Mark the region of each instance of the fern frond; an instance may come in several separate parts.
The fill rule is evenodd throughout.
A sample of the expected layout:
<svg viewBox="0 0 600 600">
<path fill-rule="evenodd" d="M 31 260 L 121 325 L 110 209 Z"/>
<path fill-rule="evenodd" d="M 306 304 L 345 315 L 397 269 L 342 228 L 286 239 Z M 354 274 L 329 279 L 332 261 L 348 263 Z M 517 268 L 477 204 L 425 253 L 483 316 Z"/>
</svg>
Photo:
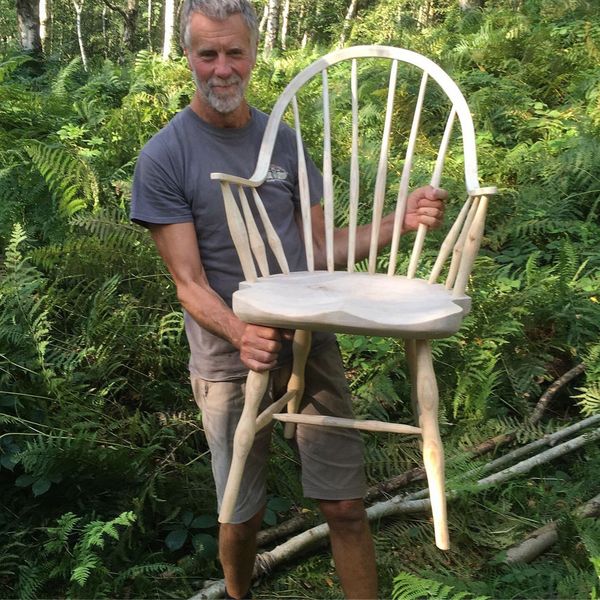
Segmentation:
<svg viewBox="0 0 600 600">
<path fill-rule="evenodd" d="M 95 174 L 88 163 L 62 146 L 46 144 L 42 142 L 32 141 L 25 148 L 34 165 L 40 172 L 57 202 L 59 210 L 66 216 L 70 216 L 89 205 L 96 207 L 99 201 L 99 184 Z"/>
<path fill-rule="evenodd" d="M 434 580 L 422 578 L 416 576 L 408 573 L 400 573 L 394 580 L 392 595 L 393 600 L 422 600 L 428 598 L 432 598 L 436 600 L 488 600 L 488 596 L 474 596 L 466 591 L 454 592 L 454 588 Z"/>
</svg>

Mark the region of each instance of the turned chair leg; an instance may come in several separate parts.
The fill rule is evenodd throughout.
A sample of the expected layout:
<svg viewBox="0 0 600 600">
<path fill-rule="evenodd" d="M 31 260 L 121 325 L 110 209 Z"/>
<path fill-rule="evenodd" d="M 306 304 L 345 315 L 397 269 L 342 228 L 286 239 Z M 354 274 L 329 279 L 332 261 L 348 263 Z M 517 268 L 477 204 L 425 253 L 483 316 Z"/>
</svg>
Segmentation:
<svg viewBox="0 0 600 600">
<path fill-rule="evenodd" d="M 256 419 L 260 403 L 267 389 L 269 378 L 269 371 L 261 372 L 249 371 L 246 384 L 244 407 L 233 439 L 233 456 L 219 516 L 219 522 L 224 523 L 230 522 L 235 508 L 246 460 L 254 442 L 256 431 Z"/>
<path fill-rule="evenodd" d="M 287 387 L 288 392 L 294 392 L 294 397 L 287 403 L 287 413 L 294 414 L 298 412 L 299 406 L 304 393 L 305 385 L 305 368 L 307 359 L 311 346 L 312 332 L 305 330 L 296 330 L 294 335 L 293 346 L 293 361 L 292 370 Z M 296 423 L 286 423 L 284 427 L 284 438 L 289 439 L 294 438 Z"/>
<path fill-rule="evenodd" d="M 417 372 L 411 375 L 411 379 L 416 380 L 416 393 L 418 405 L 419 422 L 422 432 L 424 466 L 426 471 L 434 525 L 436 546 L 443 550 L 449 550 L 449 539 L 446 504 L 444 472 L 444 454 L 438 424 L 438 405 L 439 401 L 437 384 L 433 364 L 430 344 L 428 340 L 414 340 L 414 355 L 411 359 L 410 343 L 406 345 L 409 358 L 409 367 Z"/>
</svg>

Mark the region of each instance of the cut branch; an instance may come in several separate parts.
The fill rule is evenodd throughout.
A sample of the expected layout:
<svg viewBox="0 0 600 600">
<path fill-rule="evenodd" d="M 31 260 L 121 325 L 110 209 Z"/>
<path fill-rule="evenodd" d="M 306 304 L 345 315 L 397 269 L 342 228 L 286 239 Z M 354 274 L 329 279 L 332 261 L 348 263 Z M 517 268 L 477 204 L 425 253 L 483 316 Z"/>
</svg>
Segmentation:
<svg viewBox="0 0 600 600">
<path fill-rule="evenodd" d="M 506 481 L 515 477 L 526 473 L 532 469 L 578 449 L 589 443 L 600 439 L 600 428 L 558 445 L 541 453 L 478 481 L 475 486 L 474 493 Z M 269 573 L 275 566 L 288 561 L 295 556 L 325 542 L 329 532 L 328 524 L 320 524 L 286 541 L 270 551 L 259 554 L 256 559 L 254 575 L 257 576 Z M 377 503 L 366 510 L 369 521 L 402 514 L 420 513 L 430 510 L 430 499 L 419 497 L 428 494 L 426 489 L 403 498 L 397 496 L 385 502 Z M 191 600 L 202 600 L 219 597 L 224 591 L 223 581 L 218 581 L 194 596 Z M 458 494 L 451 491 L 448 495 L 448 501 L 456 498 Z M 585 420 L 589 427 L 590 419 L 600 419 L 600 414 Z M 600 502 L 596 497 L 591 501 L 594 505 Z"/>
<path fill-rule="evenodd" d="M 523 541 L 507 550 L 504 562 L 507 564 L 524 563 L 529 563 L 550 548 L 558 539 L 558 522 L 552 521 L 530 533 Z M 574 515 L 579 518 L 587 518 L 600 516 L 600 494 L 599 494 L 575 510 Z"/>
</svg>

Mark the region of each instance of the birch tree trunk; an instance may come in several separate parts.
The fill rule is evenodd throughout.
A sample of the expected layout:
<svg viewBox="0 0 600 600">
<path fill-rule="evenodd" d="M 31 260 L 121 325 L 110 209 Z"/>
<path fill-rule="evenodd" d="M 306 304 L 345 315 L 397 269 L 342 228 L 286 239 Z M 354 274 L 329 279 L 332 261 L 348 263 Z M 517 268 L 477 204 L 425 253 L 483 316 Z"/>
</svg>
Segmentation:
<svg viewBox="0 0 600 600">
<path fill-rule="evenodd" d="M 340 36 L 339 43 L 338 47 L 343 47 L 346 41 L 347 35 L 350 30 L 352 26 L 352 22 L 356 15 L 357 10 L 358 0 L 351 0 L 350 4 L 343 22 L 342 32 Z"/>
<path fill-rule="evenodd" d="M 40 35 L 40 41 L 43 51 L 47 53 L 48 51 L 48 44 L 47 40 L 48 30 L 48 11 L 47 0 L 39 0 L 39 17 L 40 27 L 39 31 Z"/>
<path fill-rule="evenodd" d="M 287 38 L 288 24 L 290 8 L 290 0 L 285 0 L 282 16 L 282 23 L 280 35 L 280 40 L 281 48 L 285 50 L 287 46 Z"/>
<path fill-rule="evenodd" d="M 147 17 L 146 21 L 147 37 L 148 48 L 152 51 L 153 50 L 152 31 L 152 11 L 153 9 L 152 0 L 147 0 Z"/>
<path fill-rule="evenodd" d="M 166 62 L 169 58 L 171 53 L 174 28 L 174 10 L 175 12 L 174 0 L 165 0 L 164 11 L 164 35 L 163 42 L 162 59 Z"/>
<path fill-rule="evenodd" d="M 21 46 L 25 51 L 40 55 L 42 51 L 42 45 L 40 35 L 40 25 L 38 0 L 16 0 L 17 19 Z"/>
<path fill-rule="evenodd" d="M 268 57 L 276 46 L 279 26 L 279 9 L 280 7 L 279 0 L 269 0 L 268 9 L 268 14 L 265 39 L 263 50 L 263 56 Z"/>
<path fill-rule="evenodd" d="M 265 3 L 263 10 L 263 14 L 260 21 L 259 26 L 259 33 L 263 35 L 265 28 L 267 22 L 269 11 L 269 5 Z"/>
<path fill-rule="evenodd" d="M 86 71 L 88 70 L 88 66 L 87 57 L 83 41 L 81 22 L 82 8 L 83 10 L 84 0 L 80 0 L 78 3 L 77 0 L 72 0 L 73 5 L 76 13 L 76 28 L 81 57 L 84 69 Z"/>
</svg>

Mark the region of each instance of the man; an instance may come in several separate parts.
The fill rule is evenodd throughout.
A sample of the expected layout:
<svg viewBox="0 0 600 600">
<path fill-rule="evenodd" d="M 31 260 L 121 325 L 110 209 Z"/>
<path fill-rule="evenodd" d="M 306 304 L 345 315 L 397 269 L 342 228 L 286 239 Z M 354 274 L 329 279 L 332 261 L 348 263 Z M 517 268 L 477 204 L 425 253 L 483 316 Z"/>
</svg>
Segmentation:
<svg viewBox="0 0 600 600">
<path fill-rule="evenodd" d="M 256 60 L 258 33 L 256 15 L 249 0 L 186 0 L 182 8 L 181 27 L 182 45 L 197 88 L 190 105 L 180 113 L 144 147 L 136 164 L 131 219 L 148 227 L 176 285 L 178 297 L 184 309 L 186 330 L 191 350 L 190 368 L 194 395 L 202 411 L 203 423 L 211 453 L 218 498 L 220 504 L 230 464 L 232 438 L 243 403 L 246 370 L 271 371 L 271 389 L 263 401 L 267 404 L 287 380 L 290 332 L 243 323 L 231 312 L 231 295 L 243 277 L 227 227 L 219 185 L 209 179 L 211 171 L 232 172 L 247 178 L 253 170 L 267 116 L 248 105 L 243 95 Z M 329 525 L 333 555 L 344 592 L 348 598 L 377 598 L 377 581 L 374 550 L 362 500 L 365 484 L 360 437 L 353 431 L 298 426 L 297 442 L 302 464 L 304 493 L 316 500 Z M 228 598 L 250 598 L 250 584 L 256 549 L 256 536 L 263 518 L 265 498 L 265 464 L 271 431 L 267 427 L 259 433 L 247 462 L 233 522 L 220 526 L 219 549 Z M 260 193 L 281 234 L 293 270 L 305 270 L 300 233 L 296 224 L 299 208 L 294 166 L 293 137 L 288 127 L 281 127 L 273 157 L 286 179 L 277 187 L 265 181 Z M 350 400 L 337 347 L 328 334 L 315 334 L 306 372 L 306 390 L 301 412 L 316 403 L 332 414 L 351 416 Z M 446 192 L 427 187 L 411 193 L 403 230 L 415 230 L 421 222 L 433 228 L 440 224 Z M 320 174 L 309 160 L 316 269 L 324 265 L 324 223 Z M 363 226 L 357 236 L 357 259 L 367 255 L 371 226 Z M 383 246 L 391 241 L 393 215 L 384 218 L 379 242 Z M 346 230 L 337 230 L 336 241 L 347 238 Z"/>
</svg>

